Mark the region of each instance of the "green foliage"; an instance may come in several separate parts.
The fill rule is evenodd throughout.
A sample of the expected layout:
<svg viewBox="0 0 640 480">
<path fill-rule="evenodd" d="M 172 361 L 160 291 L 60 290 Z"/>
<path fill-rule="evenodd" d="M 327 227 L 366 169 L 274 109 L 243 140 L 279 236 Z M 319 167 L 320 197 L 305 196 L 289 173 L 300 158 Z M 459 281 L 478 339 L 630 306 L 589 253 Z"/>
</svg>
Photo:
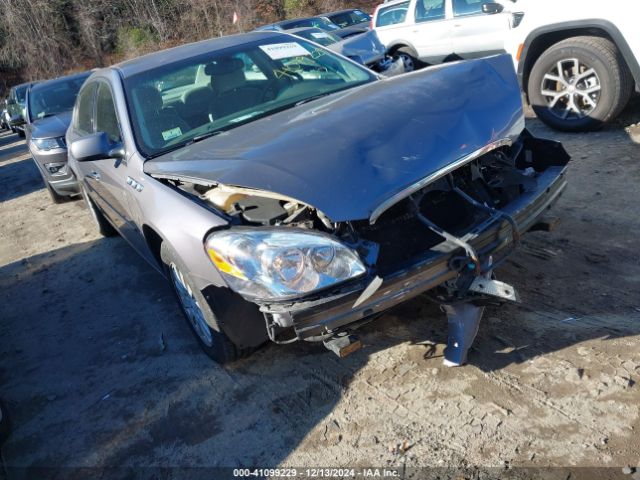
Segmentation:
<svg viewBox="0 0 640 480">
<path fill-rule="evenodd" d="M 143 51 L 150 50 L 157 41 L 156 37 L 148 28 L 132 27 L 121 27 L 117 29 L 116 42 L 116 53 L 119 55 L 129 56 Z"/>
</svg>

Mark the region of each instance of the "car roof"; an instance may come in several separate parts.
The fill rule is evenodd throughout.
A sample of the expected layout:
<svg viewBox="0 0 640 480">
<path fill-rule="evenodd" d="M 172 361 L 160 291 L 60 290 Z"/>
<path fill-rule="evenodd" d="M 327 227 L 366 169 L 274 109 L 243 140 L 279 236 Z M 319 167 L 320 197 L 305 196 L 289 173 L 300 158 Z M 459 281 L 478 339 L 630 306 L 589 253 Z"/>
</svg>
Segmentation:
<svg viewBox="0 0 640 480">
<path fill-rule="evenodd" d="M 380 7 L 395 6 L 395 5 L 409 1 L 410 0 L 388 0 L 381 4 Z"/>
<path fill-rule="evenodd" d="M 286 31 L 286 33 L 294 35 L 301 32 L 308 31 L 314 31 L 325 33 L 331 33 L 316 27 L 296 27 L 298 28 L 291 29 Z"/>
<path fill-rule="evenodd" d="M 259 28 L 284 26 L 296 23 L 300 21 L 310 20 L 312 19 L 321 18 L 325 16 L 326 15 L 317 15 L 315 16 L 299 17 L 291 19 L 284 20 L 279 22 L 277 22 L 270 24 L 264 25 L 260 27 Z"/>
<path fill-rule="evenodd" d="M 352 8 L 348 9 L 344 9 L 327 13 L 321 15 L 324 16 L 328 16 L 346 13 L 355 11 L 359 11 L 363 13 L 367 13 L 363 10 L 358 8 Z"/>
<path fill-rule="evenodd" d="M 26 82 L 16 85 L 15 85 L 9 90 L 14 89 L 24 88 L 27 87 L 27 88 L 30 86 L 38 83 L 38 81 L 34 81 L 30 82 Z"/>
<path fill-rule="evenodd" d="M 40 90 L 42 88 L 53 85 L 58 83 L 62 83 L 79 78 L 84 77 L 88 77 L 92 72 L 92 70 L 86 71 L 52 79 L 43 81 L 38 83 L 33 86 L 31 90 L 32 92 Z"/>
<path fill-rule="evenodd" d="M 187 44 L 155 52 L 116 64 L 108 68 L 118 70 L 123 78 L 127 78 L 133 76 L 161 65 L 204 54 L 222 50 L 234 47 L 251 42 L 281 36 L 285 37 L 288 35 L 282 32 L 266 31 L 255 31 L 246 33 L 214 38 Z"/>
</svg>

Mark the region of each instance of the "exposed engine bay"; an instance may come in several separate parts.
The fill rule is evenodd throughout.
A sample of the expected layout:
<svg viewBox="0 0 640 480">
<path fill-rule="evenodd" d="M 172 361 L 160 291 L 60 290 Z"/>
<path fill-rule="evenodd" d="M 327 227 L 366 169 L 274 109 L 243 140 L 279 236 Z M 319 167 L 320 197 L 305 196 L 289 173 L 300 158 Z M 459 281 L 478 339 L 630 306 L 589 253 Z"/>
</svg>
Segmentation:
<svg viewBox="0 0 640 480">
<path fill-rule="evenodd" d="M 513 228 L 513 240 L 518 241 L 520 234 L 516 222 L 501 210 L 524 193 L 538 188 L 536 178 L 550 166 L 564 166 L 568 160 L 567 153 L 554 151 L 555 143 L 534 138 L 525 132 L 515 144 L 498 147 L 444 175 L 391 206 L 372 222 L 370 218 L 336 223 L 314 207 L 275 193 L 234 186 L 201 184 L 170 180 L 174 186 L 198 198 L 229 219 L 231 224 L 240 225 L 274 227 L 292 227 L 319 231 L 330 234 L 357 251 L 366 265 L 376 273 L 383 276 L 409 265 L 427 250 L 449 251 L 462 248 L 463 252 L 458 264 L 452 261 L 452 269 L 463 269 L 472 262 L 476 273 L 480 272 L 479 257 L 467 243 L 475 228 L 494 217 L 499 217 Z"/>
</svg>

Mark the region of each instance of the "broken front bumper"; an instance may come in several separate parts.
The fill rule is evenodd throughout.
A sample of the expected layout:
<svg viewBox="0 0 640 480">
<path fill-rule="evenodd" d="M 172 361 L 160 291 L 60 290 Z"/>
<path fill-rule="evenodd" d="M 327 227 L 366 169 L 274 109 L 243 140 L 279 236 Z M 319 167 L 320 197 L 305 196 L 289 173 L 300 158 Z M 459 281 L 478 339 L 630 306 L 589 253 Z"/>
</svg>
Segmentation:
<svg viewBox="0 0 640 480">
<path fill-rule="evenodd" d="M 450 269 L 450 262 L 453 257 L 459 255 L 459 251 L 441 252 L 430 250 L 409 268 L 398 271 L 384 277 L 379 288 L 362 302 L 360 298 L 367 284 L 362 284 L 322 298 L 285 305 L 263 305 L 262 310 L 268 313 L 291 316 L 297 339 L 318 339 L 365 318 L 388 309 L 457 277 L 459 272 Z M 566 186 L 565 173 L 566 167 L 550 167 L 538 177 L 537 189 L 523 194 L 502 210 L 514 219 L 521 233 L 530 229 L 561 195 Z M 493 269 L 511 253 L 514 242 L 513 227 L 505 220 L 497 221 L 493 218 L 477 227 L 471 232 L 473 239 L 468 242 L 477 252 L 484 270 Z"/>
</svg>

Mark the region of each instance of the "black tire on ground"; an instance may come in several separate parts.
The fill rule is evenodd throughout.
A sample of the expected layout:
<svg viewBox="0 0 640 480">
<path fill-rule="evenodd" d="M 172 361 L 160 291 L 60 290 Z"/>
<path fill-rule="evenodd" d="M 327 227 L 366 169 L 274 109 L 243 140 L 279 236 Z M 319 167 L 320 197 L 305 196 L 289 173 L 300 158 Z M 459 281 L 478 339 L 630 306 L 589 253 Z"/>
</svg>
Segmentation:
<svg viewBox="0 0 640 480">
<path fill-rule="evenodd" d="M 105 237 L 109 237 L 117 235 L 118 233 L 94 202 L 89 196 L 84 185 L 81 185 L 81 192 L 86 206 L 89 211 L 100 234 Z"/>
<path fill-rule="evenodd" d="M 0 401 L 0 447 L 5 442 L 9 435 L 10 431 L 10 424 L 5 405 Z"/>
<path fill-rule="evenodd" d="M 616 46 L 607 38 L 580 36 L 566 39 L 550 47 L 537 59 L 530 73 L 527 88 L 529 101 L 537 116 L 545 123 L 555 129 L 572 132 L 596 130 L 612 120 L 624 109 L 632 93 L 633 79 L 628 68 Z M 542 95 L 542 89 L 549 90 L 543 83 L 547 74 L 556 75 L 558 63 L 564 61 L 563 66 L 569 65 L 572 59 L 577 59 L 585 72 L 591 68 L 595 71 L 600 87 L 599 92 L 593 94 L 597 100 L 595 107 L 588 106 L 589 111 L 580 116 L 569 113 L 567 118 L 562 118 L 562 107 L 570 96 L 560 96 L 555 111 L 548 107 L 551 97 Z M 572 85 L 575 89 L 580 90 L 591 86 L 583 85 Z M 574 98 L 583 101 L 584 96 L 574 94 Z"/>
<path fill-rule="evenodd" d="M 409 47 L 401 47 L 394 51 L 392 55 L 394 61 L 398 59 L 398 58 L 402 58 L 405 68 L 405 72 L 410 72 L 424 67 L 424 63 L 420 61 L 417 57 L 417 53 L 413 49 Z"/>
<path fill-rule="evenodd" d="M 187 323 L 194 334 L 204 352 L 212 359 L 220 364 L 226 364 L 251 354 L 256 348 L 241 348 L 234 344 L 222 329 L 220 325 L 225 322 L 222 316 L 232 316 L 234 321 L 241 321 L 241 315 L 236 314 L 242 311 L 242 307 L 236 308 L 232 305 L 233 299 L 229 297 L 213 297 L 208 302 L 201 291 L 197 289 L 190 277 L 187 269 L 172 248 L 165 241 L 161 245 L 161 257 L 167 277 Z M 196 309 L 198 307 L 207 325 L 200 324 L 200 328 L 206 329 L 201 334 L 198 330 L 197 321 L 191 317 L 189 311 L 194 305 L 187 305 L 181 296 L 180 290 L 181 288 L 180 281 L 184 282 L 182 285 L 197 303 Z M 181 280 L 178 280 L 178 275 L 181 275 Z"/>
<path fill-rule="evenodd" d="M 26 134 L 25 134 L 24 130 L 16 129 L 19 137 L 21 138 L 25 138 Z"/>
</svg>

